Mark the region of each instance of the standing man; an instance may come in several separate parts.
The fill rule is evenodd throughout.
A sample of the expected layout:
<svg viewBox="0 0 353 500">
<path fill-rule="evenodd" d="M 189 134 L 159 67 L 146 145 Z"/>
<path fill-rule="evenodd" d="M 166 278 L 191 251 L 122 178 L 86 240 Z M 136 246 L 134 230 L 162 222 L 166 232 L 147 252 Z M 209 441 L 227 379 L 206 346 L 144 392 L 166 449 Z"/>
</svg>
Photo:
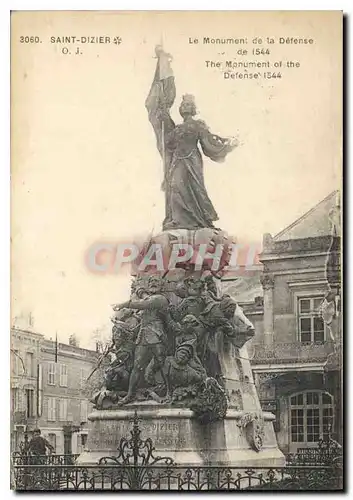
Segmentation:
<svg viewBox="0 0 353 500">
<path fill-rule="evenodd" d="M 51 454 L 54 450 L 54 447 L 44 438 L 41 435 L 41 430 L 38 428 L 33 431 L 33 437 L 29 443 L 29 451 L 35 458 L 36 464 L 40 464 L 45 462 L 46 449 L 48 448 Z"/>
<path fill-rule="evenodd" d="M 142 300 L 131 300 L 114 307 L 116 308 L 126 308 L 142 310 L 140 328 L 136 341 L 136 345 L 133 368 L 130 376 L 128 392 L 125 398 L 120 401 L 120 404 L 125 404 L 131 401 L 140 379 L 152 359 L 151 369 L 148 377 L 150 382 L 155 375 L 159 370 L 164 380 L 164 375 L 162 371 L 166 356 L 166 342 L 167 338 L 165 328 L 169 305 L 167 298 L 161 293 L 162 289 L 162 279 L 158 276 L 151 276 L 148 281 L 148 286 L 146 290 L 147 297 Z"/>
</svg>

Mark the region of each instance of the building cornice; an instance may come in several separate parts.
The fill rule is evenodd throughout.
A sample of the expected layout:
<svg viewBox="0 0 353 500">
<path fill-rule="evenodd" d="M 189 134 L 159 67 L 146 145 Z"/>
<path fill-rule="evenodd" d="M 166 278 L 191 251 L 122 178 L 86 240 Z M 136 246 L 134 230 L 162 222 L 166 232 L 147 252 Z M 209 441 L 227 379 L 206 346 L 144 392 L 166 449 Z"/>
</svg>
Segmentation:
<svg viewBox="0 0 353 500">
<path fill-rule="evenodd" d="M 277 372 L 282 372 L 301 371 L 299 372 L 308 371 L 313 371 L 324 372 L 324 368 L 325 362 L 319 363 L 278 363 L 260 364 L 256 365 L 252 364 L 251 365 L 252 370 L 256 373 Z"/>
<path fill-rule="evenodd" d="M 16 327 L 11 327 L 11 333 L 21 334 L 25 334 L 31 336 L 37 337 L 39 341 L 39 339 L 44 339 L 44 335 L 42 334 L 31 331 L 25 329 L 21 329 Z"/>
<path fill-rule="evenodd" d="M 323 279 L 318 279 L 314 280 L 315 279 L 308 281 L 298 281 L 300 280 L 294 281 L 288 281 L 287 283 L 289 287 L 290 288 L 309 287 L 327 286 L 327 280 Z"/>
<path fill-rule="evenodd" d="M 278 254 L 274 253 L 266 254 L 261 254 L 259 257 L 261 261 L 261 262 L 276 261 L 294 259 L 302 259 L 304 256 L 305 258 L 312 257 L 321 257 L 319 256 L 325 257 L 328 255 L 328 251 L 324 252 L 318 252 L 314 253 L 312 252 L 308 253 L 301 251 L 302 252 L 294 253 L 287 253 L 289 254 L 284 253 Z"/>
</svg>

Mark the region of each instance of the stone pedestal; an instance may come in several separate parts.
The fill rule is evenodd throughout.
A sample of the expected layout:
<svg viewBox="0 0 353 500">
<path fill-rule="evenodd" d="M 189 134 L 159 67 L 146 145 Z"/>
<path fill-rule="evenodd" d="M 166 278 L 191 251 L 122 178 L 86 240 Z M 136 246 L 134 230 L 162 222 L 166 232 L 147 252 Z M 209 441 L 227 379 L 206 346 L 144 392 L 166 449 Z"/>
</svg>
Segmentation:
<svg viewBox="0 0 353 500">
<path fill-rule="evenodd" d="M 178 408 L 150 403 L 127 405 L 124 409 L 98 410 L 89 415 L 90 427 L 86 451 L 81 454 L 77 461 L 78 464 L 96 464 L 102 457 L 117 456 L 121 438 L 131 438 L 132 420 L 136 410 L 139 420 L 139 427 L 141 431 L 141 440 L 151 438 L 155 448 L 154 456 L 170 457 L 177 465 L 192 466 L 209 465 L 250 467 L 255 466 L 283 466 L 285 462 L 284 456 L 278 448 L 273 428 L 274 415 L 267 413 L 263 413 L 263 423 L 262 448 L 258 452 L 252 447 L 247 436 L 248 428 L 242 425 L 247 412 L 229 409 L 225 419 L 207 424 L 201 424 L 194 416 L 191 410 Z"/>
</svg>

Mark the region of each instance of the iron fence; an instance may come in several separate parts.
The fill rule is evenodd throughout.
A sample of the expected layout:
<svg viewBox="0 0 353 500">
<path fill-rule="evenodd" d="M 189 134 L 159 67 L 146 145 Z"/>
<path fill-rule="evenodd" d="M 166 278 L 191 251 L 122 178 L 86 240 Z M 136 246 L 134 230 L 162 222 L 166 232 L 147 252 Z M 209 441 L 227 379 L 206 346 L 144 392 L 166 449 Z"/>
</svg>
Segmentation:
<svg viewBox="0 0 353 500">
<path fill-rule="evenodd" d="M 341 454 L 334 455 L 329 442 L 322 443 L 322 450 L 331 451 L 330 463 L 318 463 L 314 465 L 302 465 L 294 460 L 285 467 L 243 467 L 203 465 L 194 467 L 176 464 L 171 457 L 155 456 L 155 449 L 150 438 L 142 440 L 138 417 L 135 412 L 130 438 L 122 438 L 115 456 L 103 457 L 96 465 L 68 465 L 63 457 L 64 463 L 28 463 L 28 456 L 13 462 L 12 473 L 12 488 L 18 491 L 58 491 L 102 491 L 133 490 L 176 491 L 271 490 L 284 491 L 289 490 L 322 491 L 343 489 Z"/>
<path fill-rule="evenodd" d="M 316 448 L 299 448 L 296 454 L 288 455 L 287 458 L 287 464 L 308 465 L 330 465 L 332 458 L 334 461 L 337 457 L 332 457 L 330 451 L 323 450 Z"/>
<path fill-rule="evenodd" d="M 331 438 L 329 433 L 328 437 L 319 441 L 317 447 L 309 448 L 298 448 L 297 453 L 287 456 L 287 463 L 290 465 L 301 465 L 314 466 L 321 465 L 332 466 L 334 465 L 342 467 L 343 457 L 343 451 L 341 446 L 335 440 Z"/>
<path fill-rule="evenodd" d="M 118 465 L 110 466 L 39 466 L 26 465 L 22 466 L 14 466 L 14 489 L 30 491 L 42 490 L 47 491 L 79 491 L 156 490 L 162 491 L 175 490 L 179 491 L 226 490 L 310 490 L 317 491 L 342 489 L 342 476 L 339 468 L 324 466 L 290 466 L 278 468 L 266 467 L 254 467 L 250 468 L 209 466 L 205 467 L 184 467 L 176 465 L 166 466 L 122 466 Z"/>
<path fill-rule="evenodd" d="M 79 454 L 59 454 L 37 455 L 29 453 L 19 452 L 14 452 L 12 455 L 12 461 L 13 465 L 74 465 L 77 458 L 78 458 Z"/>
</svg>

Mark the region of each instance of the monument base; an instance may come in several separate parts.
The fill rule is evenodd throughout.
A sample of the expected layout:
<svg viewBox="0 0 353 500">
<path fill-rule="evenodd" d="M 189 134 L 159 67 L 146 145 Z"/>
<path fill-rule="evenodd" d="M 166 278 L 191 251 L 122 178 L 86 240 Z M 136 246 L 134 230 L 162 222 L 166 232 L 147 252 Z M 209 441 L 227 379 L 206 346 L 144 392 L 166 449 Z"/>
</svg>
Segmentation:
<svg viewBox="0 0 353 500">
<path fill-rule="evenodd" d="M 150 438 L 155 449 L 153 453 L 154 457 L 158 456 L 171 458 L 178 465 L 192 466 L 209 465 L 249 467 L 253 466 L 280 467 L 285 464 L 285 457 L 278 448 L 273 427 L 274 416 L 270 413 L 262 413 L 263 428 L 257 451 L 248 436 L 249 428 L 244 425 L 251 413 L 229 409 L 224 420 L 220 420 L 212 423 L 202 424 L 197 420 L 191 410 L 152 404 L 147 402 L 128 405 L 123 409 L 97 410 L 89 415 L 90 429 L 88 437 L 87 448 L 76 460 L 79 465 L 97 464 L 102 457 L 117 457 L 121 439 L 131 437 L 132 423 L 136 410 L 141 440 Z"/>
</svg>

